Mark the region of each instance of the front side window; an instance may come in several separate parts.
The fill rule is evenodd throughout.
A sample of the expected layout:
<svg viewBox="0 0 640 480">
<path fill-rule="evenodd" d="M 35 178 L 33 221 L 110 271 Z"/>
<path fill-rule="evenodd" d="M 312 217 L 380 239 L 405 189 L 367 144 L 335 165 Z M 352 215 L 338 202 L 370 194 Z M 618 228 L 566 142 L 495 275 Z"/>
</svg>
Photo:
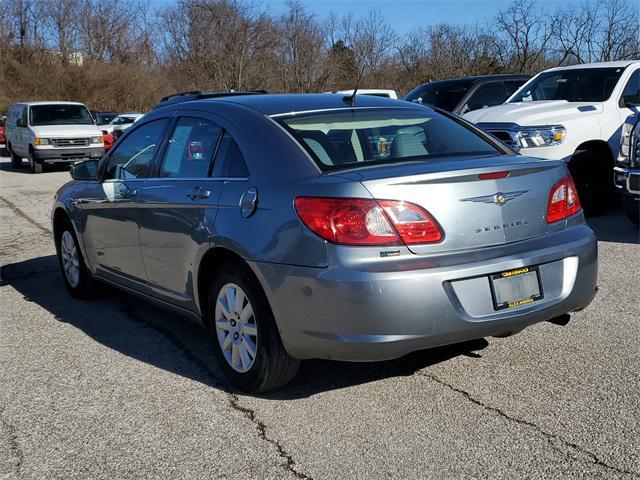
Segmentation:
<svg viewBox="0 0 640 480">
<path fill-rule="evenodd" d="M 622 94 L 622 102 L 623 106 L 640 106 L 640 70 L 636 70 L 632 75 L 626 85 L 624 90 Z"/>
<path fill-rule="evenodd" d="M 178 121 L 169 141 L 160 172 L 160 177 L 207 177 L 211 160 L 221 132 L 221 128 L 212 122 L 204 119 L 189 117 L 182 117 Z"/>
<path fill-rule="evenodd" d="M 570 70 L 552 71 L 541 74 L 525 85 L 521 90 L 509 103 L 550 100 L 564 100 L 570 102 L 600 102 L 608 100 L 622 73 L 625 68 L 580 68 Z"/>
<path fill-rule="evenodd" d="M 503 82 L 492 82 L 479 86 L 471 96 L 467 103 L 468 111 L 471 111 L 501 104 L 507 99 L 507 92 Z"/>
<path fill-rule="evenodd" d="M 153 157 L 156 150 L 161 141 L 169 121 L 168 119 L 159 119 L 150 122 L 133 131 L 116 146 L 114 151 L 110 154 L 105 175 L 105 179 L 110 179 L 131 180 L 139 178 L 146 178 L 150 175 Z"/>
<path fill-rule="evenodd" d="M 428 109 L 405 108 L 361 109 L 356 108 L 296 115 L 276 116 L 278 120 L 295 136 L 321 168 L 325 170 L 403 161 L 426 161 L 443 156 L 496 155 L 503 153 L 493 145 L 471 130 L 457 122 L 435 111 Z"/>
<path fill-rule="evenodd" d="M 89 111 L 84 105 L 64 104 L 56 105 L 35 105 L 30 107 L 31 113 L 31 126 L 58 125 L 94 125 L 94 119 Z"/>
</svg>

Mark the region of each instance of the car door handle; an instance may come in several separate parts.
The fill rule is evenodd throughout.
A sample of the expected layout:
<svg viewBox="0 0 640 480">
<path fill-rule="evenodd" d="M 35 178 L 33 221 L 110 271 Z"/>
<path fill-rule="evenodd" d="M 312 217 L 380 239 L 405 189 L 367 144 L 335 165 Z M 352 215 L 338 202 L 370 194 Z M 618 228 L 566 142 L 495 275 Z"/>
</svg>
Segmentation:
<svg viewBox="0 0 640 480">
<path fill-rule="evenodd" d="M 209 190 L 203 189 L 201 187 L 197 186 L 185 194 L 192 200 L 205 199 L 210 197 L 211 193 Z"/>
</svg>

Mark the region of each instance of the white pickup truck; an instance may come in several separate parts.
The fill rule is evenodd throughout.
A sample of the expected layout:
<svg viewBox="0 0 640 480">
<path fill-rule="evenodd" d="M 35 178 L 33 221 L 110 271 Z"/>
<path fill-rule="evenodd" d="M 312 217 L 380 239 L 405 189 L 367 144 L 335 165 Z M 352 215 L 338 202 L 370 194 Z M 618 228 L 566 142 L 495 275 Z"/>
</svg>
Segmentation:
<svg viewBox="0 0 640 480">
<path fill-rule="evenodd" d="M 586 64 L 555 68 L 541 72 L 526 83 L 503 104 L 467 113 L 464 118 L 470 121 L 524 155 L 567 162 L 578 188 L 580 198 L 586 213 L 595 213 L 608 205 L 615 196 L 615 190 L 612 179 L 614 163 L 619 151 L 622 127 L 627 117 L 640 109 L 640 60 Z"/>
</svg>

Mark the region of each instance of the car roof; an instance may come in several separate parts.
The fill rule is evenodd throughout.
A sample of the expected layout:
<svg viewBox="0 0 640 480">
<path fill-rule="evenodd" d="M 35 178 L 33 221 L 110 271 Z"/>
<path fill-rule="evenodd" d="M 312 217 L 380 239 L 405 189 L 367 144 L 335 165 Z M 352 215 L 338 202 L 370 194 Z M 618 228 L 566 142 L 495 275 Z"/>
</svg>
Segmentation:
<svg viewBox="0 0 640 480">
<path fill-rule="evenodd" d="M 471 82 L 473 83 L 483 81 L 510 80 L 523 79 L 525 80 L 531 78 L 531 75 L 525 74 L 493 74 L 489 75 L 484 75 L 461 77 L 450 79 L 437 80 L 423 84 L 423 85 L 436 84 L 434 85 L 440 84 L 458 82 Z"/>
<path fill-rule="evenodd" d="M 201 105 L 209 104 L 214 105 L 222 103 L 226 103 L 246 106 L 268 116 L 282 114 L 324 110 L 343 109 L 351 108 L 350 97 L 336 94 L 330 95 L 319 93 L 317 94 L 270 94 L 221 97 L 214 99 L 205 99 L 186 102 L 182 105 L 193 103 Z M 356 95 L 355 107 L 386 107 L 415 108 L 415 104 L 406 101 L 366 95 Z M 423 105 L 416 108 L 424 108 Z"/>
<path fill-rule="evenodd" d="M 628 60 L 624 61 L 616 61 L 606 62 L 588 63 L 557 67 L 550 69 L 544 71 L 553 71 L 570 70 L 577 69 L 600 68 L 625 68 L 630 65 L 640 63 L 640 60 Z"/>
<path fill-rule="evenodd" d="M 35 101 L 33 102 L 20 102 L 17 104 L 22 105 L 32 106 L 45 105 L 79 105 L 84 106 L 84 104 L 80 102 L 64 101 Z"/>
<path fill-rule="evenodd" d="M 364 94 L 383 93 L 387 94 L 396 93 L 394 89 L 360 89 L 360 87 L 357 91 L 358 94 Z M 325 92 L 324 93 L 353 95 L 354 89 L 348 89 L 346 90 L 337 90 Z"/>
</svg>

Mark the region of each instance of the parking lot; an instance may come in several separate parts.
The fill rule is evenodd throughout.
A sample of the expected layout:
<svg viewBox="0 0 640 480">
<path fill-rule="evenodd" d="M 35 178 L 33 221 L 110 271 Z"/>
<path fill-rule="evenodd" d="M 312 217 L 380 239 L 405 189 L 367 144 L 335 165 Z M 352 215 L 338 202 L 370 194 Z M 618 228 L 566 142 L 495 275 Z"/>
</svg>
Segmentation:
<svg viewBox="0 0 640 480">
<path fill-rule="evenodd" d="M 354 478 L 640 478 L 640 245 L 638 233 L 619 211 L 589 220 L 598 237 L 600 254 L 599 293 L 587 310 L 573 314 L 567 325 L 540 323 L 513 337 L 484 340 L 417 353 L 393 362 L 358 364 L 306 361 L 294 382 L 278 391 L 260 396 L 242 395 L 227 386 L 199 327 L 126 294 L 110 291 L 96 301 L 72 300 L 63 285 L 54 253 L 49 217 L 54 191 L 70 178 L 64 170 L 35 175 L 12 170 L 6 157 L 0 161 L 0 251 L 2 270 L 0 332 L 0 479 L 247 478 L 301 479 Z"/>
</svg>

